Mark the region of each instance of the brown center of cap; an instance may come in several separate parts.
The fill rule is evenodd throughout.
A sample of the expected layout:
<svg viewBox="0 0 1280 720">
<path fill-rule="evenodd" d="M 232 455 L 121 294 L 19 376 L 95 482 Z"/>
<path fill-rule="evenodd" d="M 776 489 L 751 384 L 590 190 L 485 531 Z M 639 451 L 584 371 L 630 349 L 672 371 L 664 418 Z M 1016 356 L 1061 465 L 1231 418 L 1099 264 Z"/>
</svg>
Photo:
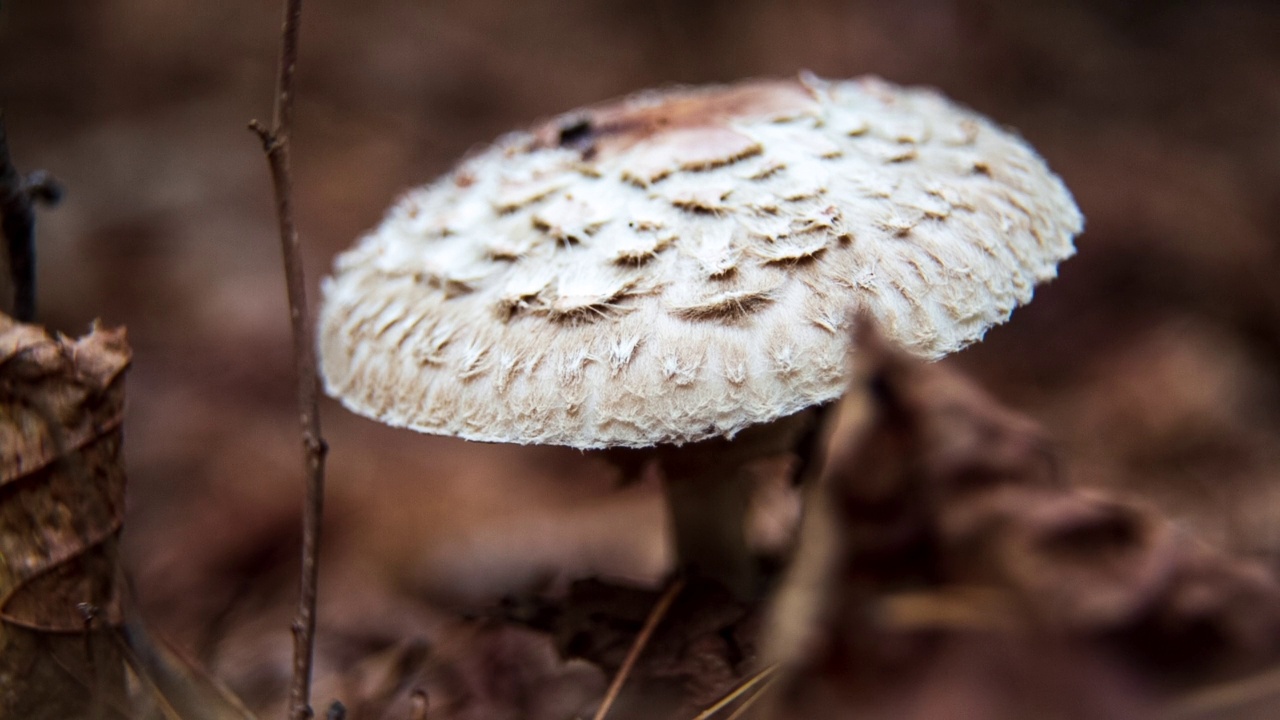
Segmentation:
<svg viewBox="0 0 1280 720">
<path fill-rule="evenodd" d="M 715 89 L 711 91 L 681 90 L 650 94 L 592 108 L 547 122 L 534 131 L 534 149 L 556 147 L 578 149 L 585 159 L 602 159 L 628 150 L 641 142 L 664 142 L 667 134 L 683 139 L 684 144 L 698 136 L 723 143 L 726 138 L 720 133 L 735 121 L 775 117 L 783 119 L 816 111 L 818 106 L 810 90 L 798 80 L 769 80 Z"/>
</svg>

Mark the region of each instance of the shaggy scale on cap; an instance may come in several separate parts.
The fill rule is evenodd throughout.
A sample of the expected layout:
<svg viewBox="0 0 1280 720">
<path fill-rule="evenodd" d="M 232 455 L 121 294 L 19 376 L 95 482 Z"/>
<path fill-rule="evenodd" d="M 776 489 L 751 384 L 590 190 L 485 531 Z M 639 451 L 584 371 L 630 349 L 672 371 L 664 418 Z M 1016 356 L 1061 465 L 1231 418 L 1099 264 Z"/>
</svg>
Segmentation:
<svg viewBox="0 0 1280 720">
<path fill-rule="evenodd" d="M 872 78 L 833 83 L 804 75 L 798 79 L 646 93 L 560 117 L 528 132 L 512 134 L 467 159 L 435 184 L 407 193 L 378 228 L 337 259 L 335 275 L 325 282 L 319 344 L 327 390 L 354 411 L 392 425 L 475 440 L 594 448 L 690 442 L 734 433 L 832 399 L 844 391 L 851 310 L 874 316 L 887 337 L 923 357 L 936 358 L 973 342 L 1032 296 L 1034 284 L 1054 277 L 1083 221 L 1067 189 L 1023 140 L 930 90 L 900 88 Z"/>
</svg>

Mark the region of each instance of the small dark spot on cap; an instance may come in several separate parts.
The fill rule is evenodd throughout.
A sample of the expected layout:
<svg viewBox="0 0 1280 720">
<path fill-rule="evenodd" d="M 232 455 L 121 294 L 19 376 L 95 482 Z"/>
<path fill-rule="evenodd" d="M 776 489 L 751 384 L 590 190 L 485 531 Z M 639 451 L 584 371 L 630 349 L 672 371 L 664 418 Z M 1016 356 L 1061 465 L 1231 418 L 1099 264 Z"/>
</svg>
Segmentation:
<svg viewBox="0 0 1280 720">
<path fill-rule="evenodd" d="M 575 119 L 571 119 L 562 124 L 558 133 L 558 143 L 560 147 L 571 147 L 577 149 L 585 149 L 590 146 L 594 132 L 593 123 L 589 117 L 584 116 Z"/>
</svg>

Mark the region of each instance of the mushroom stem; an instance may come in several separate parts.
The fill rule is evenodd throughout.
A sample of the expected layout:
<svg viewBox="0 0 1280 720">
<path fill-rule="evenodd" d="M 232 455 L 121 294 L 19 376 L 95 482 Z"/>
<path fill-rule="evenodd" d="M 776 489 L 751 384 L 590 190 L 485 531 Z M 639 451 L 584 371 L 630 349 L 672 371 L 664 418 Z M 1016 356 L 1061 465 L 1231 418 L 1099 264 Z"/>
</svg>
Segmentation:
<svg viewBox="0 0 1280 720">
<path fill-rule="evenodd" d="M 682 571 L 689 575 L 718 581 L 739 598 L 752 597 L 758 581 L 756 564 L 746 541 L 745 522 L 752 489 L 751 477 L 742 460 L 727 463 L 713 452 L 703 452 L 701 448 L 686 448 L 684 452 L 673 452 L 662 460 L 661 467 L 673 525 L 676 554 Z"/>
<path fill-rule="evenodd" d="M 746 518 L 754 485 L 749 465 L 757 460 L 796 451 L 817 417 L 818 408 L 810 408 L 765 424 L 750 427 L 731 439 L 719 438 L 667 449 L 659 457 L 673 525 L 676 553 L 681 571 L 689 575 L 717 581 L 741 599 L 752 599 L 760 589 L 759 569 L 746 538 Z"/>
</svg>

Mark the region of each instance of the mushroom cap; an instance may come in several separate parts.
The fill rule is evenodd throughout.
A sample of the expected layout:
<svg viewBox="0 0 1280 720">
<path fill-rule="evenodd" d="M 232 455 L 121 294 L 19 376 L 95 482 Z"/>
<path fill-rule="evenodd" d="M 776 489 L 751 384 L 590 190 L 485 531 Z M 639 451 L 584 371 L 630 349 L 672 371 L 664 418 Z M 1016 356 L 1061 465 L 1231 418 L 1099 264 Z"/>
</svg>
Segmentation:
<svg viewBox="0 0 1280 720">
<path fill-rule="evenodd" d="M 872 315 L 888 338 L 921 357 L 937 358 L 975 341 L 1032 296 L 1034 284 L 1054 277 L 1084 222 L 1067 189 L 1024 140 L 931 90 L 901 88 L 872 77 L 839 82 L 802 77 L 650 92 L 562 116 L 474 153 L 438 181 L 404 195 L 377 229 L 336 260 L 334 276 L 324 281 L 319 344 L 326 390 L 353 411 L 391 425 L 484 441 L 567 445 L 581 449 L 691 442 L 735 432 L 838 397 L 845 387 L 850 318 L 856 310 Z"/>
</svg>

